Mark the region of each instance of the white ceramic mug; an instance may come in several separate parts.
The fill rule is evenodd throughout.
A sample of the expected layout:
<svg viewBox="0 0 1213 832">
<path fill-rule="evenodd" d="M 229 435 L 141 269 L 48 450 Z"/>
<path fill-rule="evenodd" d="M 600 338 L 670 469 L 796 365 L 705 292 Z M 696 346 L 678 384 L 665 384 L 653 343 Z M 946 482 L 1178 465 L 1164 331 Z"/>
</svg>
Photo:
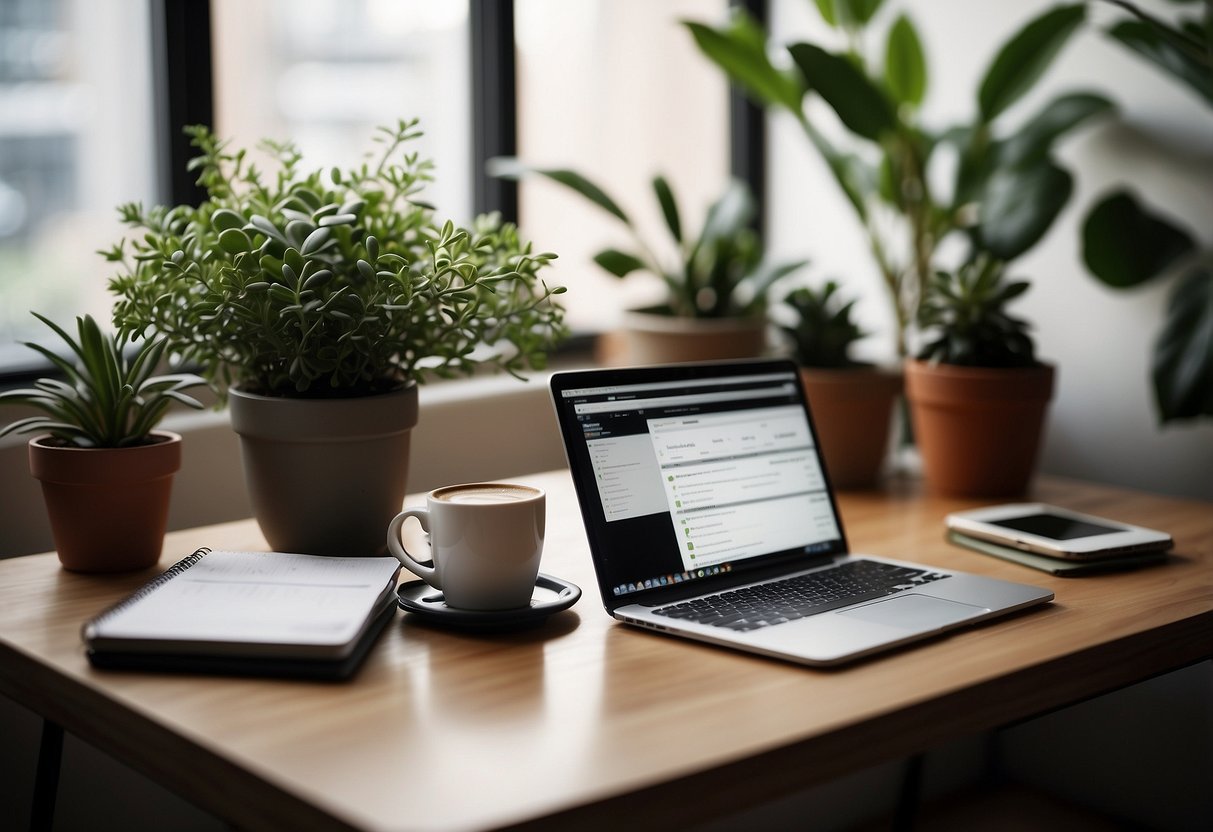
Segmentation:
<svg viewBox="0 0 1213 832">
<path fill-rule="evenodd" d="M 545 532 L 545 492 L 535 487 L 509 483 L 471 483 L 442 487 L 428 493 L 426 507 L 408 507 L 390 522 L 387 535 L 388 550 L 409 570 L 443 594 L 449 607 L 472 610 L 501 610 L 522 608 L 530 604 L 538 572 Z M 434 567 L 424 566 L 403 547 L 400 532 L 404 521 L 413 516 L 430 535 L 430 553 Z"/>
</svg>

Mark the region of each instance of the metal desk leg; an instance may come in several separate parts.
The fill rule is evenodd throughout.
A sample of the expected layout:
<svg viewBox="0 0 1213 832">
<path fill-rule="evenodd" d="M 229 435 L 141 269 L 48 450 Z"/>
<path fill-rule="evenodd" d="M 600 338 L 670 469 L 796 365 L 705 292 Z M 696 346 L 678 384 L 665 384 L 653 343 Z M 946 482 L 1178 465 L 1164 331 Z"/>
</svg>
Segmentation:
<svg viewBox="0 0 1213 832">
<path fill-rule="evenodd" d="M 31 832 L 48 832 L 52 831 L 63 748 L 64 733 L 62 727 L 48 719 L 44 719 L 39 752 L 30 821 Z"/>
</svg>

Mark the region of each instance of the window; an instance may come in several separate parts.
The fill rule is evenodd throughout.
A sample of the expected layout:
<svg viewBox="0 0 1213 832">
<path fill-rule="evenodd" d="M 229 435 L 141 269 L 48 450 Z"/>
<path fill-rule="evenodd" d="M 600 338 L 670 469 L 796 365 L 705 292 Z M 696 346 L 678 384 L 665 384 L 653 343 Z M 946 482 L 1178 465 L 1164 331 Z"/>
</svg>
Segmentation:
<svg viewBox="0 0 1213 832">
<path fill-rule="evenodd" d="M 376 146 L 370 140 L 374 127 L 404 118 L 420 117 L 424 134 L 414 149 L 435 162 L 435 181 L 426 188 L 426 197 L 442 217 L 465 223 L 471 216 L 469 36 L 467 3 L 424 0 L 275 0 L 255 4 L 237 0 L 212 0 L 216 133 L 243 147 L 252 147 L 263 138 L 294 141 L 302 152 L 304 169 L 355 165 Z"/>
<path fill-rule="evenodd" d="M 125 201 L 158 202 L 189 184 L 182 157 L 167 163 L 169 139 L 180 142 L 180 124 L 210 119 L 217 134 L 249 148 L 265 137 L 295 141 L 307 167 L 355 164 L 372 149 L 372 128 L 400 117 L 420 117 L 425 134 L 415 148 L 435 161 L 435 181 L 426 191 L 441 216 L 466 223 L 474 211 L 473 189 L 486 176 L 474 159 L 473 134 L 495 119 L 490 104 L 505 107 L 490 152 L 513 143 L 511 121 L 517 121 L 517 155 L 529 163 L 573 167 L 603 185 L 624 205 L 655 248 L 673 256 L 649 182 L 661 172 L 674 187 L 687 228 L 698 224 L 728 177 L 728 100 L 724 78 L 696 49 L 681 19 L 723 20 L 727 0 L 586 0 L 474 0 L 436 3 L 429 0 L 203 0 L 174 8 L 175 0 L 125 0 L 113 4 L 80 0 L 0 0 L 0 374 L 37 360 L 15 341 L 46 336 L 28 310 L 35 309 L 66 325 L 84 312 L 108 320 L 110 265 L 97 253 L 126 234 L 115 209 Z M 539 248 L 560 253 L 550 279 L 569 287 L 570 323 L 579 330 L 599 330 L 613 325 L 621 310 L 660 297 L 660 284 L 637 275 L 620 284 L 590 260 L 599 248 L 628 242 L 625 228 L 550 181 L 526 181 L 518 192 L 523 231 Z M 489 79 L 512 54 L 517 63 L 516 103 L 513 84 L 487 88 L 490 99 L 473 106 L 473 64 L 480 60 Z M 184 64 L 188 76 L 206 81 L 200 110 L 191 89 L 164 81 Z M 167 10 L 189 10 L 164 36 L 157 22 Z M 471 54 L 472 25 L 495 46 Z M 191 37 L 210 10 L 210 52 L 205 37 Z M 156 106 L 158 84 L 168 88 L 168 107 Z M 508 48 L 511 9 L 515 49 Z"/>
<path fill-rule="evenodd" d="M 87 0 L 0 0 L 0 298 L 0 365 L 28 364 L 33 354 L 14 341 L 44 337 L 43 327 L 28 312 L 33 309 L 65 325 L 84 312 L 107 319 L 110 302 L 105 286 L 111 267 L 95 252 L 119 240 L 123 231 L 114 208 L 123 202 L 155 199 L 155 160 L 152 144 L 151 50 L 136 47 L 149 42 L 149 16 L 146 2 L 94 3 Z"/>
<path fill-rule="evenodd" d="M 572 168 L 591 179 L 617 200 L 660 254 L 674 255 L 650 183 L 654 174 L 663 173 L 676 193 L 685 228 L 695 228 L 724 186 L 728 176 L 727 85 L 723 75 L 699 54 L 681 19 L 723 21 L 728 9 L 724 0 L 683 0 L 655 3 L 644 0 L 619 0 L 570 3 L 559 0 L 516 0 L 518 103 L 518 156 L 529 165 Z M 524 180 L 519 191 L 520 226 L 538 247 L 561 255 L 552 268 L 552 280 L 570 288 L 563 297 L 573 328 L 600 330 L 614 324 L 624 308 L 660 301 L 662 288 L 656 279 L 634 274 L 622 283 L 591 262 L 594 253 L 609 245 L 633 249 L 624 226 L 571 191 L 547 180 Z"/>
</svg>

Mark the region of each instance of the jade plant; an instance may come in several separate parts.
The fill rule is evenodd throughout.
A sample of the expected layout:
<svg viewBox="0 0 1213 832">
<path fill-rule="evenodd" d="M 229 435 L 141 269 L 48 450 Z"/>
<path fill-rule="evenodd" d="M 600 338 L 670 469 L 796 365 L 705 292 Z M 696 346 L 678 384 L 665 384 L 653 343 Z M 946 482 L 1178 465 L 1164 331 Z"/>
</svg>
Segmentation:
<svg viewBox="0 0 1213 832">
<path fill-rule="evenodd" d="M 929 283 L 919 311 L 919 324 L 927 341 L 917 355 L 920 360 L 946 364 L 993 368 L 1029 367 L 1038 365 L 1028 323 L 1007 313 L 1005 306 L 1029 289 L 1028 281 L 1006 279 L 1006 264 L 985 258 L 967 263 L 955 271 L 937 271 Z"/>
<path fill-rule="evenodd" d="M 850 355 L 851 346 L 867 335 L 851 318 L 855 300 L 843 300 L 838 293 L 839 285 L 830 279 L 818 289 L 808 286 L 798 287 L 786 295 L 783 302 L 794 315 L 794 322 L 780 326 L 788 336 L 792 346 L 792 357 L 800 366 L 820 368 L 848 368 L 862 365 Z"/>
<path fill-rule="evenodd" d="M 303 171 L 301 154 L 292 143 L 262 142 L 275 168 L 266 174 L 249 162 L 246 149 L 233 150 L 202 125 L 187 129 L 199 154 L 190 164 L 208 197 L 198 206 L 121 206 L 121 219 L 137 233 L 102 254 L 121 268 L 109 285 L 116 298 L 113 320 L 122 332 L 162 336 L 171 351 L 192 362 L 220 393 L 234 383 L 253 393 L 306 397 L 345 397 L 375 393 L 434 374 L 444 377 L 469 374 L 483 364 L 513 373 L 544 366 L 547 352 L 567 333 L 556 297 L 564 288 L 546 286 L 539 273 L 556 255 L 533 252 L 514 226 L 493 215 L 481 215 L 467 228 L 436 220 L 434 209 L 421 200 L 421 190 L 431 178 L 432 164 L 407 148 L 421 134 L 416 120 L 401 120 L 393 127 L 380 127 L 374 137 L 383 147 L 375 157 L 353 168 Z"/>
<path fill-rule="evenodd" d="M 1165 321 L 1153 347 L 1152 376 L 1156 408 L 1162 421 L 1213 417 L 1213 248 L 1199 244 L 1191 230 L 1148 205 L 1130 189 L 1119 188 L 1101 198 L 1084 221 L 1082 232 L 1083 257 L 1089 271 L 1106 285 L 1123 290 L 1168 277 L 1176 278 Z M 1213 108 L 1213 4 L 1206 2 L 1194 8 L 1195 14 L 1181 14 L 1171 23 L 1128 2 L 1114 3 L 1127 14 L 1107 28 L 1108 36 L 1185 86 L 1205 108 Z"/>
<path fill-rule="evenodd" d="M 810 41 L 786 46 L 787 68 L 771 58 L 766 36 L 756 22 L 740 10 L 726 26 L 686 23 L 700 51 L 761 106 L 790 113 L 827 166 L 860 223 L 893 306 L 898 354 L 907 354 L 916 311 L 942 245 L 952 239 L 966 248 L 963 260 L 985 255 L 1006 262 L 1026 253 L 1044 236 L 1070 197 L 1074 180 L 1052 153 L 1059 139 L 1112 106 L 1105 97 L 1089 92 L 1070 92 L 1054 98 L 1026 120 L 1017 119 L 1011 107 L 1031 91 L 1086 16 L 1083 4 L 1055 7 L 1034 18 L 1008 39 L 990 61 L 975 92 L 973 117 L 955 125 L 929 125 L 920 117 L 929 86 L 927 58 L 915 25 L 905 12 L 882 23 L 883 0 L 815 0 L 816 7 L 842 48 L 837 51 Z M 827 106 L 820 111 L 810 106 L 818 99 Z"/>
<path fill-rule="evenodd" d="M 597 184 L 574 170 L 525 167 L 515 159 L 494 159 L 490 169 L 496 176 L 515 179 L 527 174 L 539 174 L 572 190 L 625 225 L 635 244 L 631 252 L 609 247 L 595 254 L 594 261 L 613 276 L 623 278 L 635 272 L 647 272 L 661 278 L 665 288 L 665 301 L 659 306 L 645 311 L 690 318 L 762 318 L 766 314 L 771 288 L 780 280 L 805 265 L 807 261 L 772 263 L 764 259 L 760 241 L 750 225 L 756 210 L 751 192 L 741 181 L 731 180 L 724 192 L 710 207 L 698 236 L 686 234 L 677 200 L 665 176 L 658 175 L 652 179 L 652 188 L 677 256 L 669 259 L 659 256 L 624 209 Z"/>
<path fill-rule="evenodd" d="M 19 419 L 0 429 L 0 437 L 9 433 L 48 432 L 60 445 L 84 448 L 123 448 L 151 443 L 150 434 L 174 402 L 197 409 L 204 405 L 183 391 L 206 383 L 201 377 L 191 374 L 153 375 L 166 353 L 166 340 L 144 341 L 129 350 L 127 338 L 103 333 L 92 316 L 78 317 L 76 338 L 44 316 L 34 313 L 69 347 L 70 354 L 65 357 L 40 344 L 25 342 L 26 346 L 43 355 L 63 376 L 36 380 L 34 388 L 13 390 L 0 394 L 0 403 L 25 405 L 42 412 L 38 415 Z"/>
</svg>

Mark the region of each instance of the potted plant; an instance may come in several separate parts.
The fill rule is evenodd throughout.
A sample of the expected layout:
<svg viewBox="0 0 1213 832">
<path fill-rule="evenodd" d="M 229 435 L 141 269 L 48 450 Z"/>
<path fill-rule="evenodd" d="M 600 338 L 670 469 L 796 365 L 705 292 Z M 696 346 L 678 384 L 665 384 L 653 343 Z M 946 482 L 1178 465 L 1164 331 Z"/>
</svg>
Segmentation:
<svg viewBox="0 0 1213 832">
<path fill-rule="evenodd" d="M 951 273 L 938 271 L 927 288 L 918 319 L 927 340 L 915 359 L 906 364 L 906 392 L 928 488 L 937 493 L 958 496 L 1002 497 L 1023 494 L 1035 467 L 1045 413 L 1054 385 L 1054 367 L 1037 359 L 1027 323 L 1006 313 L 1004 306 L 1027 291 L 1028 282 L 1005 280 L 1005 264 L 984 256 Z"/>
<path fill-rule="evenodd" d="M 171 403 L 201 408 L 201 403 L 182 392 L 205 381 L 190 374 L 153 375 L 166 351 L 166 341 L 144 341 L 128 355 L 126 338 L 103 334 L 92 317 L 77 318 L 76 339 L 47 318 L 33 313 L 70 347 L 71 361 L 38 344 L 25 344 L 45 356 L 62 374 L 64 378 L 41 378 L 30 388 L 0 393 L 0 403 L 26 405 L 42 413 L 12 422 L 0 430 L 0 434 L 39 432 L 28 444 L 31 473 L 40 481 L 55 543 L 63 568 L 83 572 L 115 572 L 148 568 L 159 560 L 166 527 L 172 478 L 181 465 L 180 435 L 155 429 Z"/>
<path fill-rule="evenodd" d="M 233 426 L 241 438 L 245 473 L 255 514 L 270 545 L 278 550 L 324 554 L 375 554 L 384 551 L 386 525 L 399 510 L 407 489 L 409 433 L 417 419 L 417 383 L 430 374 L 450 378 L 488 365 L 514 373 L 543 366 L 547 351 L 564 334 L 563 311 L 538 273 L 556 255 L 536 252 L 496 215 L 479 216 L 468 229 L 441 222 L 419 197 L 432 164 L 406 148 L 420 134 L 416 121 L 402 121 L 375 134 L 384 147 L 371 161 L 350 169 L 301 171 L 299 151 L 290 143 L 262 143 L 278 167 L 267 176 L 201 126 L 189 129 L 200 155 L 191 163 L 209 197 L 199 206 L 121 207 L 122 218 L 139 233 L 106 253 L 122 269 L 109 283 L 115 296 L 114 321 L 124 333 L 157 333 L 229 398 Z"/>
<path fill-rule="evenodd" d="M 994 55 L 976 90 L 974 116 L 958 125 L 926 125 L 921 116 L 929 85 L 928 62 L 916 28 L 908 15 L 899 13 L 884 26 L 880 13 L 887 3 L 817 0 L 816 8 L 847 48 L 835 52 L 809 41 L 787 45 L 788 70 L 772 62 L 764 31 L 741 9 L 725 27 L 686 22 L 699 50 L 760 105 L 791 114 L 829 170 L 861 225 L 890 300 L 896 324 L 895 343 L 899 357 L 908 355 L 917 308 L 940 251 L 958 241 L 1007 263 L 1031 249 L 1047 232 L 1070 197 L 1074 181 L 1052 152 L 1060 139 L 1113 106 L 1105 97 L 1088 92 L 1062 93 L 1026 120 L 1015 122 L 1012 106 L 1033 88 L 1086 17 L 1082 4 L 1051 8 L 1021 27 Z"/>
<path fill-rule="evenodd" d="M 828 280 L 820 289 L 802 285 L 784 296 L 783 304 L 792 314 L 791 322 L 781 326 L 790 343 L 794 360 L 798 363 L 831 482 L 837 488 L 871 488 L 877 483 L 887 452 L 893 406 L 902 388 L 901 373 L 858 361 L 851 356 L 851 346 L 866 335 L 851 318 L 854 300 L 844 301 L 838 294 L 838 283 Z"/>
<path fill-rule="evenodd" d="M 732 180 L 722 195 L 710 206 L 698 236 L 686 235 L 677 199 L 664 176 L 655 176 L 651 183 L 677 256 L 668 260 L 660 257 L 620 205 L 594 182 L 573 170 L 530 168 L 513 159 L 496 159 L 490 169 L 497 176 L 514 179 L 529 173 L 539 174 L 574 191 L 622 223 L 633 237 L 634 247 L 630 252 L 608 247 L 594 255 L 594 261 L 613 276 L 623 278 L 635 272 L 647 272 L 662 279 L 666 299 L 660 304 L 627 312 L 623 334 L 624 345 L 614 357 L 608 348 L 606 360 L 634 364 L 647 364 L 757 357 L 767 350 L 767 308 L 770 290 L 779 280 L 807 264 L 805 260 L 774 264 L 764 259 L 761 244 L 750 225 L 754 214 L 753 196 L 741 181 Z"/>
</svg>

